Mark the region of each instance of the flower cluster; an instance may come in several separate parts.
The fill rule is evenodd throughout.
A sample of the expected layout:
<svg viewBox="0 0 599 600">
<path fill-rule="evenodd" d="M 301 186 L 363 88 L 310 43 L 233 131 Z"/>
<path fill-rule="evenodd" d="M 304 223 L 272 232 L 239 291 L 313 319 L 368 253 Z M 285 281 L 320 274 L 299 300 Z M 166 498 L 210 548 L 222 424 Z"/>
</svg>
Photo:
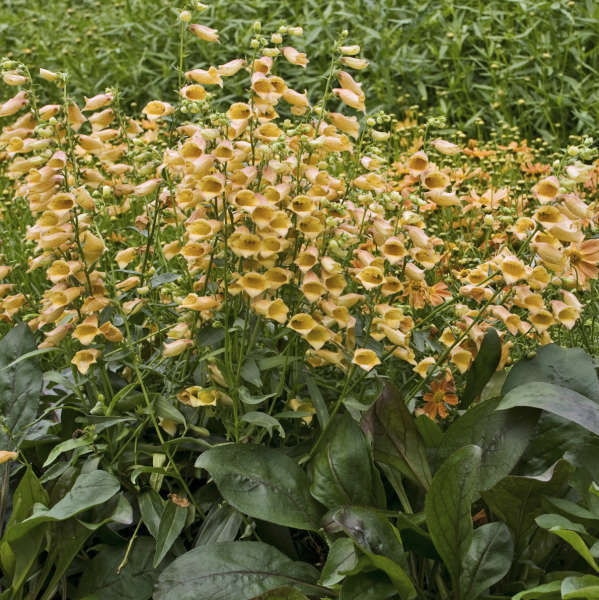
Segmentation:
<svg viewBox="0 0 599 600">
<path fill-rule="evenodd" d="M 488 327 L 498 330 L 503 350 L 500 367 L 536 344 L 545 344 L 577 326 L 599 274 L 598 204 L 596 198 L 597 169 L 567 154 L 555 164 L 532 168 L 540 154 L 524 142 L 481 146 L 475 141 L 428 139 L 435 122 L 420 127 L 385 114 L 366 116 L 366 94 L 352 73 L 368 66 L 357 47 L 337 42 L 323 97 L 317 103 L 304 91 L 289 88 L 281 74 L 294 66 L 306 68 L 308 57 L 287 43 L 288 29 L 252 43 L 253 56 L 187 72 L 177 102 L 151 101 L 138 119 L 125 116 L 113 89 L 87 99 L 82 108 L 68 96 L 66 77 L 43 70 L 42 78 L 57 82 L 64 92 L 60 103 L 38 107 L 30 73 L 20 64 L 4 62 L 3 82 L 24 88 L 0 106 L 0 117 L 15 117 L 0 133 L 1 175 L 10 182 L 11 194 L 3 200 L 3 236 L 27 223 L 20 256 L 4 254 L 0 306 L 5 323 L 24 318 L 40 338 L 39 349 L 59 348 L 82 376 L 120 349 L 140 344 L 159 359 L 207 364 L 202 387 L 183 379 L 175 397 L 190 407 L 240 406 L 239 381 L 254 381 L 242 367 L 264 357 L 265 340 L 278 340 L 274 353 L 302 361 L 311 372 L 327 369 L 350 390 L 374 373 L 412 381 L 415 394 L 433 379 L 423 410 L 432 418 L 449 415 L 445 405 L 457 403 L 452 377 L 469 369 Z M 247 77 L 247 97 L 231 102 L 223 113 L 214 110 L 213 99 L 227 77 Z M 314 412 L 301 381 L 282 382 L 275 401 L 294 409 Z M 223 330 L 222 351 L 198 341 L 200 332 Z M 216 30 L 192 24 L 189 29 L 205 42 L 219 41 Z M 131 380 L 131 367 L 124 366 L 122 376 Z"/>
</svg>

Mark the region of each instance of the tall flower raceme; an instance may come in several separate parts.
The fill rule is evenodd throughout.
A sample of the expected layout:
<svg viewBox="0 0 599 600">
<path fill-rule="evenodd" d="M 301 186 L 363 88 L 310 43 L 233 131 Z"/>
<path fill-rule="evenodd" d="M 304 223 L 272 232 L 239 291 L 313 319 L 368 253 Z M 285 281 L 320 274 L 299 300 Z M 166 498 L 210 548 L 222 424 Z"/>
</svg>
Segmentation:
<svg viewBox="0 0 599 600">
<path fill-rule="evenodd" d="M 322 99 L 286 85 L 284 73 L 309 65 L 307 54 L 295 48 L 285 29 L 270 38 L 256 35 L 250 56 L 187 71 L 177 101 L 154 100 L 143 108 L 140 120 L 124 116 L 113 91 L 92 95 L 81 108 L 65 93 L 56 105 L 37 106 L 29 72 L 17 63 L 4 62 L 5 82 L 23 88 L 0 106 L 0 115 L 13 119 L 0 133 L 5 175 L 22 203 L 2 208 L 6 228 L 18 207 L 26 221 L 26 258 L 14 256 L 1 267 L 2 317 L 9 324 L 26 317 L 44 349 L 57 348 L 79 374 L 102 372 L 104 359 L 123 348 L 146 354 L 156 366 L 171 360 L 178 378 L 173 397 L 199 410 L 233 411 L 229 435 L 237 439 L 245 405 L 238 389 L 243 385 L 261 393 L 259 366 L 276 357 L 278 384 L 269 410 L 313 410 L 305 380 L 297 374 L 296 362 L 319 380 L 335 382 L 325 390 L 326 399 L 364 398 L 374 375 L 408 382 L 414 394 L 429 390 L 418 403 L 431 418 L 446 417 L 455 402 L 453 382 L 472 365 L 487 327 L 497 328 L 503 346 L 502 366 L 529 348 L 585 326 L 579 318 L 596 284 L 599 260 L 596 167 L 575 162 L 550 174 L 529 174 L 536 151 L 525 144 L 479 146 L 421 137 L 422 130 L 382 114 L 365 117 L 368 97 L 354 74 L 366 66 L 357 47 L 338 41 Z M 229 77 L 246 77 L 248 97 L 235 99 L 220 113 L 211 104 Z M 218 41 L 218 31 L 194 24 L 192 32 L 205 41 Z M 209 344 L 201 342 L 206 331 L 224 331 Z M 161 417 L 164 430 L 172 434 L 177 424 Z M 24 287 L 22 269 L 38 283 Z M 121 373 L 130 381 L 129 365 Z"/>
</svg>

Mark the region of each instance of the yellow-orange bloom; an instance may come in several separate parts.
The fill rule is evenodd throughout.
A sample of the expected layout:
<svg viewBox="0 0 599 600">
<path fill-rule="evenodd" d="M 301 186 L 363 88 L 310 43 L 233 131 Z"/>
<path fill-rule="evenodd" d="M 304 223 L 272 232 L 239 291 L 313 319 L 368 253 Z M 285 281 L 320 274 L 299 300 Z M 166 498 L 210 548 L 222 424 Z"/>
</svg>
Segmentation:
<svg viewBox="0 0 599 600">
<path fill-rule="evenodd" d="M 189 347 L 193 346 L 193 340 L 189 339 L 178 339 L 174 341 L 169 343 L 164 343 L 163 357 L 174 357 L 179 355 L 186 351 Z"/>
<path fill-rule="evenodd" d="M 242 290 L 252 298 L 253 298 L 261 294 L 269 288 L 269 283 L 264 275 L 256 272 L 249 272 L 239 279 L 238 283 Z"/>
<path fill-rule="evenodd" d="M 81 323 L 76 327 L 71 337 L 77 338 L 82 345 L 90 345 L 96 336 L 101 333 L 98 327 L 98 320 L 96 316 L 89 316 Z"/>
<path fill-rule="evenodd" d="M 373 266 L 369 266 L 362 269 L 357 273 L 356 277 L 364 287 L 368 290 L 373 289 L 381 285 L 384 281 L 384 274 L 382 270 Z"/>
<path fill-rule="evenodd" d="M 99 259 L 106 249 L 104 242 L 98 237 L 93 234 L 89 231 L 85 231 L 81 236 L 81 240 L 84 258 L 87 263 L 92 263 Z"/>
<path fill-rule="evenodd" d="M 548 203 L 556 199 L 559 193 L 559 182 L 556 176 L 550 176 L 538 182 L 533 188 L 533 192 L 537 199 L 543 204 Z"/>
<path fill-rule="evenodd" d="M 291 63 L 305 68 L 309 61 L 305 53 L 302 53 L 296 50 L 295 48 L 287 46 L 282 48 L 282 52 L 285 58 Z"/>
<path fill-rule="evenodd" d="M 374 351 L 367 349 L 362 348 L 355 351 L 353 356 L 352 363 L 355 364 L 364 370 L 369 371 L 377 365 L 381 364 L 380 360 Z"/>
<path fill-rule="evenodd" d="M 184 404 L 194 407 L 212 406 L 216 406 L 219 395 L 218 389 L 207 389 L 200 386 L 193 385 L 183 390 L 177 394 L 177 399 Z"/>
<path fill-rule="evenodd" d="M 217 30 L 200 24 L 193 24 L 188 27 L 192 33 L 204 41 L 209 42 L 218 42 L 219 40 L 218 34 Z"/>
<path fill-rule="evenodd" d="M 291 318 L 288 323 L 287 326 L 301 335 L 305 335 L 317 324 L 315 320 L 310 315 L 303 313 L 298 313 Z"/>
<path fill-rule="evenodd" d="M 7 462 L 16 460 L 18 457 L 18 453 L 13 451 L 0 450 L 0 464 L 2 464 L 7 463 Z"/>
<path fill-rule="evenodd" d="M 94 349 L 84 349 L 86 350 L 81 350 L 76 353 L 71 361 L 71 363 L 75 365 L 80 373 L 85 374 L 87 373 L 91 365 L 96 363 L 101 354 L 100 350 Z"/>
<path fill-rule="evenodd" d="M 171 104 L 164 102 L 155 100 L 149 102 L 143 109 L 142 111 L 146 116 L 149 120 L 156 120 L 163 117 L 170 115 L 174 112 L 174 108 Z"/>
</svg>

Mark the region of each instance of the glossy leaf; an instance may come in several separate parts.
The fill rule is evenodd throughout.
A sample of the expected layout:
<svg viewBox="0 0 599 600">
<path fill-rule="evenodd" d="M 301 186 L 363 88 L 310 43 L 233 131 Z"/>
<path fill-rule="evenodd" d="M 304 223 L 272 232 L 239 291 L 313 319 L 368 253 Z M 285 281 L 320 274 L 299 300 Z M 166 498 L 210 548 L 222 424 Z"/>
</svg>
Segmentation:
<svg viewBox="0 0 599 600">
<path fill-rule="evenodd" d="M 384 574 L 379 572 L 373 572 L 369 573 L 363 573 L 349 577 L 343 582 L 338 600 L 384 600 L 396 596 L 397 592 L 395 588 Z"/>
<path fill-rule="evenodd" d="M 573 576 L 567 577 L 562 581 L 561 588 L 562 599 L 567 600 L 573 599 L 584 600 L 595 600 L 599 599 L 599 577 L 591 575 L 585 575 L 583 576 Z"/>
<path fill-rule="evenodd" d="M 489 380 L 496 370 L 501 358 L 502 346 L 498 335 L 495 329 L 491 327 L 486 330 L 478 353 L 468 372 L 465 389 L 460 399 L 460 407 L 466 408 L 478 397 Z"/>
<path fill-rule="evenodd" d="M 263 412 L 253 411 L 244 414 L 241 418 L 242 421 L 267 429 L 268 433 L 272 438 L 273 430 L 277 430 L 281 438 L 285 438 L 285 432 L 280 422 L 275 418 L 270 415 Z"/>
<path fill-rule="evenodd" d="M 26 432 L 27 426 L 31 424 L 36 417 L 42 388 L 42 373 L 34 357 L 24 358 L 26 354 L 36 350 L 35 338 L 29 328 L 24 322 L 12 328 L 0 341 L 0 413 L 3 417 L 5 425 L 11 433 L 11 437 L 18 444 Z M 1 448 L 6 449 L 13 446 L 13 442 L 0 430 Z"/>
<path fill-rule="evenodd" d="M 451 576 L 455 588 L 459 586 L 462 570 L 462 562 L 472 542 L 473 528 L 471 513 L 471 505 L 478 490 L 479 471 L 482 451 L 478 446 L 469 445 L 457 450 L 444 462 L 435 474 L 431 487 L 425 499 L 425 508 L 426 520 L 431 537 Z"/>
<path fill-rule="evenodd" d="M 462 598 L 470 600 L 474 600 L 482 594 L 488 588 L 502 579 L 510 569 L 513 555 L 513 544 L 510 532 L 506 525 L 500 522 L 493 522 L 481 526 L 474 530 L 471 545 L 462 562 L 462 571 L 460 583 Z"/>
<path fill-rule="evenodd" d="M 256 518 L 291 527 L 314 530 L 318 530 L 322 509 L 310 495 L 308 479 L 297 463 L 280 451 L 267 447 L 242 444 L 229 444 L 215 447 L 203 453 L 196 462 L 196 466 L 206 469 L 213 478 L 222 496 L 233 506 L 243 513 Z"/>
<path fill-rule="evenodd" d="M 560 591 L 561 587 L 561 582 L 559 580 L 540 585 L 530 589 L 520 592 L 512 597 L 512 600 L 557 600 L 561 599 L 561 595 Z"/>
<path fill-rule="evenodd" d="M 591 358 L 581 348 L 563 348 L 554 344 L 549 344 L 539 348 L 533 359 L 522 359 L 512 367 L 504 384 L 502 392 L 504 395 L 521 385 L 533 382 L 543 382 L 566 388 L 599 403 L 599 381 Z"/>
<path fill-rule="evenodd" d="M 599 566 L 592 555 L 588 547 L 582 538 L 580 534 L 585 532 L 584 528 L 568 522 L 568 520 L 558 515 L 543 515 L 536 518 L 536 522 L 539 526 L 558 536 L 569 544 L 596 572 L 599 572 Z M 575 529 L 579 529 L 578 533 Z"/>
<path fill-rule="evenodd" d="M 227 600 L 251 600 L 262 594 L 281 587 L 290 586 L 301 591 L 326 591 L 315 584 L 319 572 L 309 564 L 293 561 L 271 546 L 260 542 L 247 542 L 226 542 L 200 546 L 175 559 L 160 575 L 154 596 L 154 600 L 213 600 L 226 597 Z"/>
<path fill-rule="evenodd" d="M 539 416 L 538 409 L 520 408 L 503 411 L 495 411 L 501 399 L 495 398 L 478 404 L 454 421 L 445 433 L 437 451 L 437 458 L 444 460 L 461 447 L 471 444 L 479 446 L 482 451 L 479 490 L 486 490 L 511 473 L 529 443 Z"/>
<path fill-rule="evenodd" d="M 65 520 L 78 514 L 94 506 L 100 505 L 110 499 L 119 491 L 120 487 L 118 480 L 105 471 L 98 470 L 88 474 L 82 474 L 76 480 L 72 488 L 50 509 L 38 506 L 31 516 L 13 527 L 7 533 L 8 541 L 15 540 L 40 523 Z"/>
<path fill-rule="evenodd" d="M 385 507 L 385 494 L 380 477 L 373 464 L 367 442 L 359 426 L 353 418 L 348 415 L 336 415 L 330 423 L 326 438 L 309 464 L 309 472 L 312 483 L 310 490 L 313 497 L 328 508 L 333 508 L 346 504 Z"/>
<path fill-rule="evenodd" d="M 126 550 L 126 546 L 106 546 L 98 548 L 99 552 L 86 565 L 80 580 L 75 599 L 80 600 L 95 598 L 103 600 L 150 600 L 153 596 L 153 588 L 159 572 L 153 568 L 152 563 L 154 551 L 154 540 L 149 537 L 137 537 L 131 549 L 126 565 L 119 572 L 118 568 L 122 561 Z"/>
<path fill-rule="evenodd" d="M 346 506 L 330 512 L 323 519 L 323 526 L 327 532 L 334 533 L 342 531 L 351 538 L 368 557 L 375 566 L 385 572 L 401 596 L 402 600 L 409 600 L 416 597 L 416 591 L 412 582 L 404 569 L 407 565 L 404 556 L 403 548 L 398 533 L 388 520 L 378 514 L 374 509 L 358 507 Z"/>
<path fill-rule="evenodd" d="M 345 578 L 345 574 L 355 568 L 358 563 L 358 557 L 355 546 L 351 539 L 347 538 L 339 538 L 333 542 L 329 550 L 328 556 L 321 573 L 320 584 L 327 586 L 331 586 L 337 584 Z"/>
<path fill-rule="evenodd" d="M 510 527 L 516 547 L 520 549 L 526 545 L 526 541 L 534 526 L 534 520 L 542 511 L 542 495 L 557 495 L 566 483 L 571 471 L 570 465 L 566 461 L 562 460 L 555 464 L 543 474 L 536 476 L 510 476 L 505 478 L 488 491 L 482 494 L 484 500 L 492 511 L 497 515 Z"/>
<path fill-rule="evenodd" d="M 420 486 L 427 490 L 430 485 L 432 478 L 423 440 L 414 422 L 414 418 L 405 404 L 398 391 L 392 385 L 387 385 L 380 396 L 365 414 L 362 421 L 362 430 L 372 437 L 374 448 L 374 456 L 376 461 L 394 466 Z"/>
<path fill-rule="evenodd" d="M 154 567 L 158 566 L 166 554 L 170 549 L 182 531 L 186 521 L 188 513 L 188 509 L 178 505 L 175 502 L 167 501 L 164 506 L 160 519 L 159 527 L 156 539 L 156 549 L 153 563 Z"/>
<path fill-rule="evenodd" d="M 588 398 L 570 389 L 548 383 L 538 382 L 529 382 L 514 388 L 506 394 L 498 405 L 497 410 L 505 410 L 516 407 L 531 407 L 545 410 L 575 423 L 599 436 L 599 405 Z"/>
</svg>

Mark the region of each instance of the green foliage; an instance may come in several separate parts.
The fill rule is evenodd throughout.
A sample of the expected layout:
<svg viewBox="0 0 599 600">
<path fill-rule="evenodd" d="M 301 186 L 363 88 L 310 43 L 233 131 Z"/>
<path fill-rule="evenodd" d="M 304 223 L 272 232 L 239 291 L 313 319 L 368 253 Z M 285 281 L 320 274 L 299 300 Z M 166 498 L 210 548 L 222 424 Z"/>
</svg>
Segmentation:
<svg viewBox="0 0 599 600">
<path fill-rule="evenodd" d="M 159 448 L 149 446 L 153 467 L 127 477 L 118 464 L 105 465 L 101 437 L 120 427 L 126 439 L 128 420 L 116 416 L 107 421 L 82 418 L 98 425 L 93 443 L 97 456 L 82 455 L 80 447 L 29 440 L 27 453 L 37 465 L 15 470 L 11 513 L 4 520 L 0 559 L 6 593 L 29 600 L 51 600 L 62 585 L 74 599 L 130 597 L 134 600 L 209 599 L 225 593 L 230 600 L 305 600 L 311 597 L 473 600 L 495 597 L 519 599 L 596 599 L 599 582 L 599 485 L 592 475 L 594 468 L 580 449 L 567 452 L 544 473 L 522 472 L 528 463 L 520 461 L 526 448 L 534 449 L 536 435 L 551 435 L 536 425 L 542 412 L 558 413 L 587 435 L 585 445 L 597 443 L 588 412 L 581 418 L 580 405 L 588 411 L 597 403 L 565 385 L 593 394 L 598 382 L 585 353 L 550 346 L 515 365 L 506 379 L 506 396 L 472 402 L 454 422 L 424 443 L 422 417 L 414 417 L 391 384 L 363 415 L 361 426 L 348 414 L 333 414 L 323 440 L 313 438 L 314 450 L 306 462 L 304 451 L 281 436 L 282 447 L 212 441 L 208 450 L 189 445 L 190 456 L 197 456 L 195 468 L 184 474 L 192 502 L 172 492 L 166 500 L 160 488 L 174 474 L 160 457 Z M 15 333 L 7 341 L 11 361 L 30 369 L 27 345 L 14 349 Z M 130 481 L 145 472 L 156 489 L 132 487 Z M 557 410 L 552 389 L 573 400 Z M 317 545 L 322 560 L 309 560 L 307 540 Z M 29 398 L 35 419 L 41 398 Z M 551 368 L 557 360 L 564 373 L 559 377 Z M 62 427 L 68 432 L 68 412 L 64 410 Z M 575 369 L 584 379 L 568 377 Z M 533 384 L 542 392 L 531 397 Z M 28 336 L 26 329 L 17 328 L 18 335 Z M 130 503 L 134 498 L 139 510 L 134 512 Z M 479 525 L 476 514 L 489 521 Z"/>
<path fill-rule="evenodd" d="M 570 133 L 587 134 L 597 129 L 599 98 L 599 49 L 596 24 L 599 9 L 593 0 L 488 1 L 471 0 L 432 2 L 378 0 L 369 2 L 339 0 L 277 3 L 270 0 L 212 2 L 201 21 L 219 31 L 222 45 L 193 43 L 186 63 L 202 68 L 225 61 L 223 48 L 245 46 L 252 35 L 251 22 L 264 19 L 275 26 L 284 24 L 303 26 L 308 36 L 298 42 L 299 50 L 307 50 L 316 74 L 324 72 L 330 60 L 329 50 L 341 29 L 349 29 L 351 43 L 361 44 L 372 65 L 366 74 L 367 87 L 377 94 L 371 109 L 399 113 L 417 103 L 425 112 L 446 115 L 452 124 L 472 135 L 501 126 L 519 127 L 523 137 L 541 136 L 565 144 Z M 152 98 L 173 99 L 178 77 L 171 67 L 177 64 L 178 48 L 174 33 L 178 27 L 177 13 L 185 6 L 183 1 L 154 3 L 143 0 L 79 0 L 76 4 L 63 0 L 45 3 L 40 0 L 5 0 L 0 8 L 0 51 L 38 67 L 71 73 L 71 83 L 78 96 L 89 95 L 100 86 L 117 85 L 127 103 L 135 101 L 140 108 Z M 320 87 L 320 78 L 302 76 L 302 86 L 310 91 Z"/>
<path fill-rule="evenodd" d="M 592 2 L 428 2 L 215 2 L 199 16 L 220 31 L 221 44 L 198 44 L 178 16 L 185 3 L 133 1 L 80 3 L 7 0 L 0 8 L 0 41 L 15 58 L 72 74 L 57 115 L 20 133 L 4 128 L 0 160 L 0 231 L 6 233 L 1 270 L 11 275 L 1 302 L 0 381 L 0 600 L 149 600 L 325 600 L 477 600 L 599 598 L 599 383 L 596 358 L 579 349 L 547 344 L 531 354 L 532 344 L 549 336 L 596 353 L 597 281 L 585 286 L 573 265 L 586 234 L 587 272 L 594 271 L 596 207 L 596 170 L 564 155 L 555 170 L 562 191 L 582 194 L 563 214 L 581 213 L 573 229 L 559 229 L 563 266 L 543 259 L 536 232 L 550 236 L 552 204 L 541 208 L 528 179 L 538 148 L 503 152 L 459 148 L 459 159 L 425 138 L 434 131 L 463 136 L 436 118 L 406 134 L 395 117 L 374 111 L 402 112 L 412 103 L 470 133 L 504 122 L 522 122 L 523 135 L 552 135 L 562 143 L 569 131 L 585 132 L 598 121 L 596 5 Z M 273 134 L 254 110 L 264 99 L 234 77 L 226 95 L 211 102 L 174 101 L 186 67 L 224 63 L 231 45 L 246 57 L 265 13 L 273 25 L 304 25 L 307 35 L 290 40 L 315 63 L 316 77 L 279 60 L 268 84 L 307 90 L 313 106 L 289 119 Z M 364 120 L 347 120 L 348 136 L 333 136 L 323 114 L 337 102 L 331 82 L 352 51 L 341 43 L 359 43 L 372 64 L 360 82 L 373 91 Z M 110 99 L 119 130 L 83 125 L 79 133 L 69 125 L 70 100 L 110 83 L 119 88 Z M 158 127 L 129 135 L 121 105 L 160 97 L 176 105 Z M 425 185 L 402 160 L 422 147 L 450 176 L 456 196 Z M 495 206 L 475 190 L 482 185 L 492 191 L 505 184 L 534 217 L 528 237 L 517 237 L 520 206 Z M 248 99 L 247 139 L 229 139 L 230 118 L 216 111 L 241 98 Z M 22 78 L 34 112 L 48 99 L 26 66 L 7 61 L 2 76 Z M 272 225 L 279 206 L 292 213 L 283 235 L 268 241 L 288 245 L 279 257 L 256 232 Z M 523 304 L 528 285 L 542 288 L 548 331 Z M 243 244 L 230 233 L 236 227 L 266 255 L 244 256 Z M 80 144 L 99 144 L 100 130 L 109 140 L 105 162 Z M 69 272 L 56 282 L 39 268 L 46 261 Z M 207 176 L 221 191 L 193 203 Z M 400 263 L 381 249 L 395 235 L 396 250 L 410 257 Z M 511 282 L 504 250 L 518 267 L 525 275 Z M 122 245 L 140 264 L 112 260 Z M 245 184 L 257 206 L 239 205 Z M 562 297 L 577 318 L 559 317 Z M 314 253 L 323 255 L 318 267 L 303 269 Z M 543 262 L 547 270 L 534 281 L 529 271 Z M 285 308 L 283 316 L 270 312 L 275 296 Z M 178 179 L 190 181 L 188 207 Z M 86 344 L 86 328 L 103 341 Z M 42 167 L 46 159 L 64 163 L 64 168 Z M 344 92 L 360 87 L 346 75 Z M 64 52 L 54 50 L 58 30 Z M 191 142 L 191 160 L 181 148 Z"/>
</svg>

